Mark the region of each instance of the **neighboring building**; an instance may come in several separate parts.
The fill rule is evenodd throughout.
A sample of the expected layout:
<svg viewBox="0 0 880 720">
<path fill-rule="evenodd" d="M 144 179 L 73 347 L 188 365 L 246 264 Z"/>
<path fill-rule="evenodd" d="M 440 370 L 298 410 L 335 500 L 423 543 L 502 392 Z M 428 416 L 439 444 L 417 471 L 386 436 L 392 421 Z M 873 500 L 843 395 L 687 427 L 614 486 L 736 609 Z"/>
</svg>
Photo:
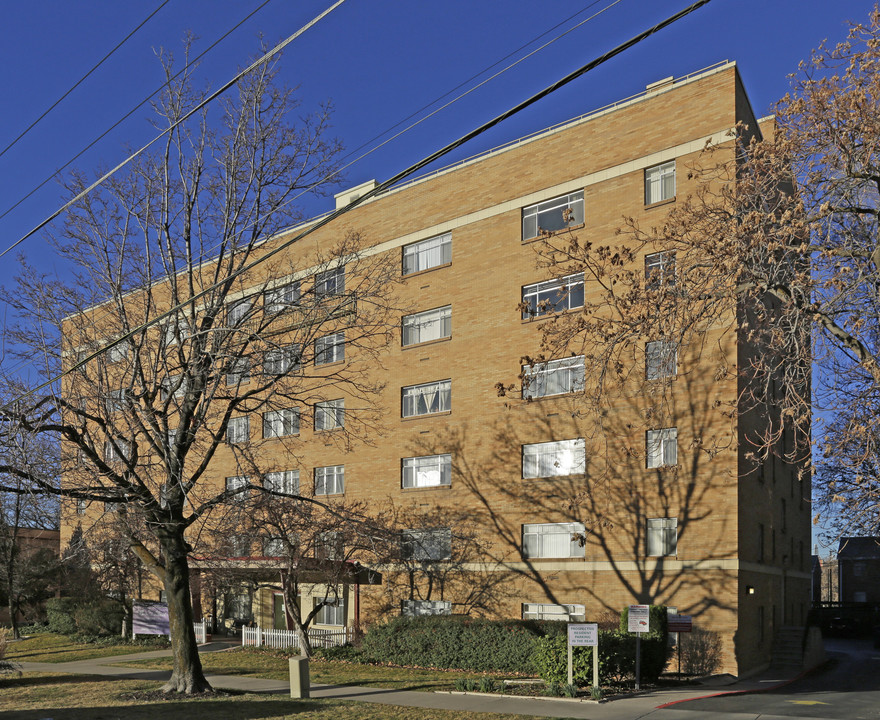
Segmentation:
<svg viewBox="0 0 880 720">
<path fill-rule="evenodd" d="M 880 604 L 880 537 L 844 537 L 840 539 L 837 555 L 839 598 L 840 603 L 861 603 Z"/>
<path fill-rule="evenodd" d="M 729 131 L 741 122 L 760 132 L 734 63 L 727 63 L 679 80 L 655 83 L 644 93 L 407 183 L 366 202 L 288 251 L 293 266 L 308 269 L 311 251 L 354 229 L 374 243 L 374 252 L 398 255 L 402 272 L 400 334 L 386 348 L 374 376 L 386 385 L 378 403 L 385 425 L 372 444 L 347 449 L 328 440 L 354 404 L 344 389 L 289 418 L 252 418 L 230 432 L 230 445 L 262 434 L 263 452 L 272 457 L 272 437 L 290 432 L 300 437 L 296 457 L 278 457 L 278 467 L 293 472 L 304 490 L 323 496 L 470 512 L 493 548 L 472 565 L 512 574 L 483 615 L 588 621 L 633 603 L 666 604 L 694 617 L 695 625 L 721 634 L 724 671 L 740 675 L 768 664 L 775 630 L 806 622 L 811 583 L 809 478 L 776 457 L 756 469 L 748 440 L 758 421 L 723 409 L 736 408 L 741 389 L 736 373 L 718 373 L 719 366 L 743 366 L 750 350 L 737 344 L 737 318 L 710 328 L 701 353 L 656 339 L 634 353 L 631 389 L 664 382 L 671 389 L 668 421 L 651 424 L 651 397 L 625 390 L 601 424 L 578 412 L 584 381 L 583 354 L 524 366 L 522 358 L 539 354 L 541 329 L 551 314 L 582 306 L 594 280 L 575 273 L 558 278 L 535 264 L 541 232 L 575 232 L 580 242 L 613 243 L 625 216 L 647 225 L 660 224 L 671 205 L 695 190 L 687 170 L 708 143 L 722 146 L 719 160 L 733 156 Z M 449 556 L 450 529 L 412 530 L 402 540 L 402 557 L 440 563 Z M 441 596 L 396 598 L 397 613 L 457 613 L 463 602 L 451 585 Z M 268 628 L 278 621 L 278 599 L 266 591 L 253 604 L 250 596 L 229 597 L 238 614 Z M 634 267 L 652 279 L 674 271 L 674 256 L 639 251 Z M 388 608 L 385 586 L 359 588 L 360 613 L 366 622 Z M 321 340 L 315 363 L 350 362 L 341 331 Z M 241 481 L 230 451 L 217 453 L 211 471 L 218 486 Z M 353 606 L 321 616 L 323 626 L 352 622 Z M 497 384 L 515 384 L 522 373 L 524 398 L 498 395 Z M 368 184 L 336 196 L 340 206 L 372 185 Z M 315 283 L 340 282 L 322 275 Z"/>
<path fill-rule="evenodd" d="M 60 556 L 60 531 L 56 529 L 49 529 L 25 527 L 4 527 L 0 532 L 0 546 L 5 551 L 5 542 L 14 537 L 18 552 L 15 562 L 15 572 L 16 584 L 23 581 L 33 582 L 33 578 L 29 577 L 34 566 L 27 568 L 30 561 L 40 559 L 44 565 L 47 559 Z M 5 572 L 0 570 L 0 623 L 6 624 L 10 622 Z M 41 600 L 27 607 L 28 615 L 18 614 L 17 621 L 35 621 L 44 617 L 43 604 Z M 50 580 L 44 573 L 43 577 L 47 585 L 42 586 L 38 595 L 46 598 L 56 592 L 59 588 L 46 586 L 57 579 L 53 576 Z"/>
</svg>

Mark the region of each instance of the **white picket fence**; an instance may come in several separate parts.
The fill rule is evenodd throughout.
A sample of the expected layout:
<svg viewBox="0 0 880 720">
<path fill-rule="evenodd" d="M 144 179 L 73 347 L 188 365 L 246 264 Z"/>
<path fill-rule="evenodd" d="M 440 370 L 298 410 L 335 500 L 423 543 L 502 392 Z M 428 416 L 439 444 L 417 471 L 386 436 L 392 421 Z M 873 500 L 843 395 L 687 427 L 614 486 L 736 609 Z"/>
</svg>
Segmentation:
<svg viewBox="0 0 880 720">
<path fill-rule="evenodd" d="M 296 631 L 274 629 L 242 627 L 242 646 L 262 646 L 279 649 L 284 649 L 288 648 L 299 649 L 299 638 Z M 308 637 L 313 648 L 326 648 L 344 645 L 352 639 L 354 633 L 348 628 L 342 628 L 338 630 L 312 629 L 308 630 Z"/>
<path fill-rule="evenodd" d="M 194 622 L 193 626 L 197 643 L 202 644 L 207 643 L 207 630 L 205 622 Z"/>
</svg>

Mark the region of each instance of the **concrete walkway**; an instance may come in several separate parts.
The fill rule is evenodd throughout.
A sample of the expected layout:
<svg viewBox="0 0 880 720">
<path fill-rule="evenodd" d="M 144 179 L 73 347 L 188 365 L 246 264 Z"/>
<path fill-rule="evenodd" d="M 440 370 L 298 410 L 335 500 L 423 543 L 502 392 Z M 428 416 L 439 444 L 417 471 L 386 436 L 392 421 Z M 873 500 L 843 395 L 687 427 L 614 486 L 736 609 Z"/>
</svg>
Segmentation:
<svg viewBox="0 0 880 720">
<path fill-rule="evenodd" d="M 468 712 L 504 713 L 561 718 L 577 718 L 622 720 L 654 714 L 660 706 L 721 693 L 763 691 L 791 681 L 791 676 L 766 673 L 757 677 L 738 682 L 728 676 L 705 681 L 701 685 L 678 689 L 665 689 L 625 696 L 603 703 L 565 699 L 509 697 L 471 693 L 423 692 L 364 687 L 333 685 L 312 685 L 311 697 Z M 149 680 L 163 682 L 169 678 L 169 672 L 114 666 L 115 663 L 170 656 L 170 649 L 60 663 L 19 662 L 23 671 L 65 673 Z M 285 681 L 226 675 L 206 675 L 214 688 L 256 693 L 289 694 L 289 684 Z M 202 653 L 228 649 L 231 645 L 222 641 L 199 646 Z"/>
</svg>

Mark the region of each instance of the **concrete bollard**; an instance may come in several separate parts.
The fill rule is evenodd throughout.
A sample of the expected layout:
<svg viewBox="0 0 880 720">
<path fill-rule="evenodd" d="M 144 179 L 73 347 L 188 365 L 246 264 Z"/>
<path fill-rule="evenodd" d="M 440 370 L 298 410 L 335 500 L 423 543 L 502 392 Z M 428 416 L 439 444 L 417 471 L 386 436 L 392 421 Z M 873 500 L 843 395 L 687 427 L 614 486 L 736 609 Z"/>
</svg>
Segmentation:
<svg viewBox="0 0 880 720">
<path fill-rule="evenodd" d="M 290 684 L 290 694 L 291 698 L 310 698 L 309 661 L 307 657 L 301 656 L 297 656 L 289 658 Z"/>
</svg>

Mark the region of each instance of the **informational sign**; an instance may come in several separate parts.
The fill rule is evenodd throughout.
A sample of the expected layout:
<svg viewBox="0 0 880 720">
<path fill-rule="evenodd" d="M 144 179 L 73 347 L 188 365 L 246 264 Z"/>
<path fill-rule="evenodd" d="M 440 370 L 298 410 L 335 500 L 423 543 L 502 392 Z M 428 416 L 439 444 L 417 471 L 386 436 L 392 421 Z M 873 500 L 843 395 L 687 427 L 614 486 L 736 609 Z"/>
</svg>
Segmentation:
<svg viewBox="0 0 880 720">
<path fill-rule="evenodd" d="M 157 635 L 168 635 L 170 631 L 167 603 L 157 602 L 134 601 L 132 609 L 132 634 Z"/>
<path fill-rule="evenodd" d="M 692 632 L 692 616 L 688 615 L 670 615 L 667 620 L 668 626 L 667 625 L 668 632 L 684 633 Z"/>
<path fill-rule="evenodd" d="M 586 647 L 594 647 L 598 646 L 598 624 L 568 624 L 568 641 L 570 646 L 577 647 L 581 646 Z"/>
<path fill-rule="evenodd" d="M 628 631 L 635 633 L 646 633 L 650 631 L 649 620 L 649 605 L 630 605 L 628 615 Z"/>
</svg>

